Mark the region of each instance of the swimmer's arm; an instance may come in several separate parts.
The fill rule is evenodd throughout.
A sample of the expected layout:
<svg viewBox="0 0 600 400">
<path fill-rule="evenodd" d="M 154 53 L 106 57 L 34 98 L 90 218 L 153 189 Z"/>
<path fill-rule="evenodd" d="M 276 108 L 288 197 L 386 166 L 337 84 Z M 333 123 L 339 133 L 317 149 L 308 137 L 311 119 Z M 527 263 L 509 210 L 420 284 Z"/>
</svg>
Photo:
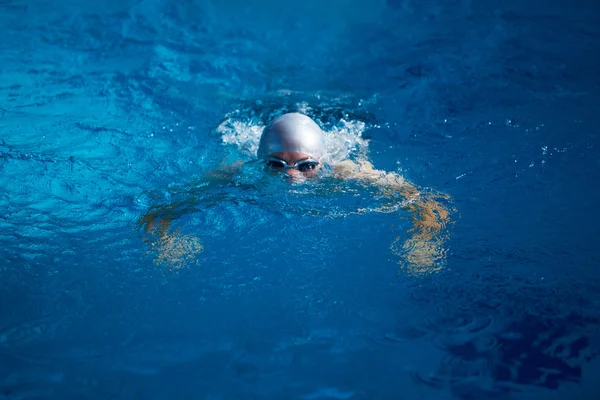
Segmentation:
<svg viewBox="0 0 600 400">
<path fill-rule="evenodd" d="M 186 186 L 181 190 L 182 198 L 167 204 L 158 205 L 150 207 L 138 220 L 138 229 L 143 227 L 147 234 L 154 235 L 163 238 L 168 237 L 172 221 L 187 213 L 195 210 L 200 198 L 199 191 L 203 191 L 213 187 L 230 183 L 243 165 L 241 161 L 209 172 L 205 175 Z"/>
<path fill-rule="evenodd" d="M 350 160 L 345 160 L 335 165 L 333 169 L 334 176 L 339 179 L 351 180 L 355 180 L 374 185 L 380 188 L 384 193 L 390 195 L 398 193 L 405 199 L 405 203 L 408 204 L 418 201 L 420 194 L 417 188 L 401 176 L 395 173 L 376 170 L 370 162 L 366 161 L 355 162 Z"/>
<path fill-rule="evenodd" d="M 447 235 L 445 229 L 450 221 L 450 211 L 441 201 L 450 199 L 448 195 L 433 193 L 422 193 L 412 184 L 396 173 L 376 170 L 371 163 L 366 161 L 356 162 L 347 160 L 334 166 L 334 176 L 343 179 L 349 179 L 361 181 L 378 187 L 384 195 L 391 197 L 398 194 L 404 199 L 402 208 L 410 213 L 412 221 L 411 236 L 405 242 L 402 247 L 405 257 L 413 267 L 424 266 L 431 266 L 441 259 L 444 252 L 443 245 Z"/>
<path fill-rule="evenodd" d="M 244 161 L 236 161 L 235 163 L 228 165 L 223 165 L 219 168 L 215 170 L 209 171 L 208 173 L 198 180 L 198 182 L 222 183 L 227 183 L 231 182 L 234 176 L 240 171 L 244 164 Z"/>
</svg>

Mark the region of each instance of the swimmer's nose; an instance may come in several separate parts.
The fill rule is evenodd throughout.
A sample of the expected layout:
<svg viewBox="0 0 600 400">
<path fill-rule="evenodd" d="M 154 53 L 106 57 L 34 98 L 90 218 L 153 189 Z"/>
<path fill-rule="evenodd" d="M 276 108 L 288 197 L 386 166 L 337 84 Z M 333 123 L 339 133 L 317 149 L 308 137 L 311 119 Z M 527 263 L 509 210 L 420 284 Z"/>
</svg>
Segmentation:
<svg viewBox="0 0 600 400">
<path fill-rule="evenodd" d="M 300 177 L 298 176 L 303 175 L 296 169 L 290 168 L 285 171 L 287 175 L 293 178 Z"/>
<path fill-rule="evenodd" d="M 292 168 L 285 170 L 285 172 L 288 176 L 290 178 L 295 181 L 303 180 L 307 178 L 301 172 L 296 169 L 290 169 Z"/>
</svg>

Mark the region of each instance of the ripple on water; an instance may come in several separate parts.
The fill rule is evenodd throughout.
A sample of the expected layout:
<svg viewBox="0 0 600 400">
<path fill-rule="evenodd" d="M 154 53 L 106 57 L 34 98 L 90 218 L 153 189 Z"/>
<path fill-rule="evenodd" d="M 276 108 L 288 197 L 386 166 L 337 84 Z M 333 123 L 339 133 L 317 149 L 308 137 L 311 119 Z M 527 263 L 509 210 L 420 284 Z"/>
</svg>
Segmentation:
<svg viewBox="0 0 600 400">
<path fill-rule="evenodd" d="M 0 399 L 13 400 L 28 400 L 75 399 L 98 398 L 115 398 L 115 392 L 107 391 L 104 387 L 100 387 L 94 380 L 80 383 L 66 382 L 29 381 L 16 384 L 0 384 Z"/>
<path fill-rule="evenodd" d="M 486 310 L 470 311 L 466 310 L 462 310 L 451 314 L 439 315 L 428 319 L 422 323 L 415 323 L 399 326 L 379 336 L 373 336 L 369 338 L 372 342 L 382 345 L 393 345 L 421 339 L 428 338 L 438 347 L 444 350 L 450 345 L 468 342 L 476 342 L 478 348 L 494 347 L 492 337 L 489 333 L 496 323 L 494 315 Z"/>
<path fill-rule="evenodd" d="M 0 332 L 0 347 L 9 350 L 16 350 L 26 346 L 34 344 L 38 342 L 50 340 L 54 338 L 56 334 L 56 330 L 65 319 L 65 317 L 59 317 L 49 316 L 3 328 Z"/>
<path fill-rule="evenodd" d="M 501 343 L 496 335 L 484 333 L 484 334 L 469 338 L 463 337 L 434 337 L 432 343 L 438 348 L 448 353 L 454 354 L 459 357 L 469 360 L 475 360 L 485 358 L 492 358 L 495 353 L 494 353 L 501 345 Z"/>
<path fill-rule="evenodd" d="M 449 388 L 455 385 L 468 381 L 476 380 L 481 381 L 491 381 L 489 369 L 485 360 L 466 360 L 451 356 L 447 356 L 443 358 L 435 372 L 431 374 L 427 374 L 420 372 L 413 372 L 413 378 L 420 382 L 437 389 Z"/>
<path fill-rule="evenodd" d="M 374 335 L 367 337 L 370 341 L 379 345 L 390 346 L 397 345 L 416 340 L 422 339 L 428 335 L 427 331 L 409 326 L 405 326 L 385 333 L 380 335 Z"/>
<path fill-rule="evenodd" d="M 453 314 L 439 315 L 429 319 L 425 324 L 424 329 L 434 334 L 448 334 L 452 335 L 467 334 L 473 334 L 481 332 L 491 326 L 494 321 L 494 317 L 489 313 L 480 310 L 476 311 L 459 311 Z"/>
<path fill-rule="evenodd" d="M 435 344 L 446 353 L 438 366 L 432 373 L 426 374 L 415 372 L 414 376 L 418 381 L 437 388 L 451 388 L 458 398 L 474 398 L 467 393 L 479 392 L 486 393 L 530 392 L 534 390 L 557 390 L 561 385 L 577 383 L 581 380 L 585 364 L 598 355 L 598 349 L 594 348 L 590 336 L 590 327 L 597 326 L 597 321 L 590 319 L 584 319 L 576 315 L 554 318 L 540 318 L 535 315 L 528 314 L 507 322 L 505 328 L 495 332 L 486 331 L 473 337 L 461 336 L 436 337 Z"/>
</svg>

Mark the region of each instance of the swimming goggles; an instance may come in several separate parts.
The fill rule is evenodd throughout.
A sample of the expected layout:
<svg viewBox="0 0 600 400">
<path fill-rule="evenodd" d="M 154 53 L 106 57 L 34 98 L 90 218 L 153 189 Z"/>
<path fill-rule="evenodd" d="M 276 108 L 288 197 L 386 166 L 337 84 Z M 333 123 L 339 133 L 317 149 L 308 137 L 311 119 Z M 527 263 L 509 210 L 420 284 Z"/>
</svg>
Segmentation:
<svg viewBox="0 0 600 400">
<path fill-rule="evenodd" d="M 301 172 L 306 172 L 315 169 L 319 165 L 319 161 L 312 159 L 307 159 L 299 161 L 291 166 L 284 160 L 272 157 L 268 157 L 266 160 L 266 165 L 273 169 L 296 169 Z"/>
</svg>

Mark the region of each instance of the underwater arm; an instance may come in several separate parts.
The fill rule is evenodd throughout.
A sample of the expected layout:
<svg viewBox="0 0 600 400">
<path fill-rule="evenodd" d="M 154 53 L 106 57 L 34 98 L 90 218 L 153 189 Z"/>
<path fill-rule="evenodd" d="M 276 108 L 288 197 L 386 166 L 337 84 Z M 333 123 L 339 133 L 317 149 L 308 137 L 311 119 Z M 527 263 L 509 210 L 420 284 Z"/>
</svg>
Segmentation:
<svg viewBox="0 0 600 400">
<path fill-rule="evenodd" d="M 392 251 L 403 258 L 412 272 L 417 272 L 431 271 L 445 262 L 445 244 L 448 238 L 447 226 L 450 222 L 451 211 L 445 203 L 451 198 L 447 195 L 431 191 L 423 192 L 399 175 L 395 173 L 376 170 L 370 162 L 366 161 L 355 162 L 347 160 L 334 166 L 334 175 L 339 178 L 356 180 L 378 187 L 384 196 L 392 198 L 399 195 L 402 202 L 399 208 L 408 211 L 412 219 L 411 235 L 402 243 L 397 239 L 392 245 Z M 379 210 L 390 213 L 389 208 Z"/>
<path fill-rule="evenodd" d="M 397 174 L 374 169 L 373 165 L 367 161 L 361 161 L 355 162 L 350 160 L 346 160 L 334 166 L 334 176 L 339 179 L 354 180 L 360 181 L 368 184 L 377 186 L 383 193 L 388 195 L 399 194 L 402 196 L 407 204 L 417 201 L 420 197 L 420 193 L 416 187 L 407 181 L 401 176 Z"/>
<path fill-rule="evenodd" d="M 143 227 L 146 234 L 162 237 L 168 236 L 172 222 L 181 216 L 197 210 L 198 205 L 201 201 L 203 192 L 211 188 L 230 183 L 243 164 L 243 162 L 237 162 L 235 164 L 211 171 L 202 177 L 178 190 L 176 194 L 177 199 L 167 204 L 163 204 L 150 207 L 138 220 L 138 229 Z"/>
<path fill-rule="evenodd" d="M 196 255 L 203 251 L 203 247 L 198 238 L 192 235 L 181 233 L 179 229 L 171 232 L 171 223 L 181 216 L 201 209 L 200 205 L 206 198 L 206 193 L 209 189 L 223 185 L 229 184 L 243 163 L 237 163 L 232 166 L 213 171 L 196 181 L 174 192 L 175 200 L 170 203 L 153 206 L 138 219 L 138 229 L 142 228 L 151 237 L 143 239 L 151 246 L 151 253 L 155 254 L 154 264 L 159 265 L 164 263 L 173 268 L 178 269 L 194 260 Z"/>
</svg>

